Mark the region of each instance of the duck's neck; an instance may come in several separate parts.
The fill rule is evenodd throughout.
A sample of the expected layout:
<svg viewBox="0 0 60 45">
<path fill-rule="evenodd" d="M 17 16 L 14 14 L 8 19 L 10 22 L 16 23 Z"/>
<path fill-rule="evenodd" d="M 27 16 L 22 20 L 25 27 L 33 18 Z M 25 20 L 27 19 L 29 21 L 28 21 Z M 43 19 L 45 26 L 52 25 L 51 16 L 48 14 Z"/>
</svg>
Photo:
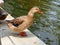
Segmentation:
<svg viewBox="0 0 60 45">
<path fill-rule="evenodd" d="M 28 16 L 33 17 L 34 17 L 34 13 L 31 11 L 29 11 L 28 14 Z"/>
</svg>

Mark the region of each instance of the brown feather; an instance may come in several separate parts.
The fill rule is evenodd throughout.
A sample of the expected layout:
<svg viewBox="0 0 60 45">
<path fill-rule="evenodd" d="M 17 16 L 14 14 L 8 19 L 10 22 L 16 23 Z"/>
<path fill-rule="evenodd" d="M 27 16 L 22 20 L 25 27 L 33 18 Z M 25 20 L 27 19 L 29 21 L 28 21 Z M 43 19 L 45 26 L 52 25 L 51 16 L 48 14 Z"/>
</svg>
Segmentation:
<svg viewBox="0 0 60 45">
<path fill-rule="evenodd" d="M 40 11 L 38 7 L 34 7 L 29 11 L 27 16 L 23 16 L 17 17 L 17 18 L 12 20 L 9 22 L 8 23 L 8 27 L 14 31 L 17 32 L 21 32 L 27 28 L 29 28 L 32 24 L 34 20 L 34 14 L 35 12 L 39 12 Z"/>
</svg>

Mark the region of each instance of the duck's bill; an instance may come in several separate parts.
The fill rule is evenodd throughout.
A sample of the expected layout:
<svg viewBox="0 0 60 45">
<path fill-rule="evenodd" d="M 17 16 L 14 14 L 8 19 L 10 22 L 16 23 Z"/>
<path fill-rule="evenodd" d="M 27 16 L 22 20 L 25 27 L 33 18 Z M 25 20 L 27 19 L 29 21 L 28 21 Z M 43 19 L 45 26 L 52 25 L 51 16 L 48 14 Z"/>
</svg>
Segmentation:
<svg viewBox="0 0 60 45">
<path fill-rule="evenodd" d="M 38 13 L 43 14 L 44 14 L 42 10 L 41 12 L 39 9 Z"/>
</svg>

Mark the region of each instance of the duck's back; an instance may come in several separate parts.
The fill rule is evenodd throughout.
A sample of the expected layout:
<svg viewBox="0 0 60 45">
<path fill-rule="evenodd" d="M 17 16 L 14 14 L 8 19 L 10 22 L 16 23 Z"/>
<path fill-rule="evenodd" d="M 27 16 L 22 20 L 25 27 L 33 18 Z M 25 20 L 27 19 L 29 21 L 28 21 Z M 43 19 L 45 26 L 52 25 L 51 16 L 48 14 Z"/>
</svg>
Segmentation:
<svg viewBox="0 0 60 45">
<path fill-rule="evenodd" d="M 19 29 L 22 30 L 23 30 L 31 26 L 33 22 L 34 18 L 25 16 L 20 17 L 23 19 L 23 23 L 18 26 Z"/>
</svg>

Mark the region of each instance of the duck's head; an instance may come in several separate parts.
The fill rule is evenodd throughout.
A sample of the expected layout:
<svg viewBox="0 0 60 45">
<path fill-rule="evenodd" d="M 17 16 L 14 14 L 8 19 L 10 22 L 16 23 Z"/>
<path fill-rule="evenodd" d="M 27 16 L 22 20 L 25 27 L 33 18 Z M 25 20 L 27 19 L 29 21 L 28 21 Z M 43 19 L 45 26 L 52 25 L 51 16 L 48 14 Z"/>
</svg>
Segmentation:
<svg viewBox="0 0 60 45">
<path fill-rule="evenodd" d="M 33 7 L 30 11 L 33 13 L 39 12 L 37 13 L 43 14 L 43 12 L 41 11 L 42 10 L 37 7 Z"/>
<path fill-rule="evenodd" d="M 43 12 L 41 11 L 42 10 L 37 7 L 33 7 L 33 9 L 32 7 L 28 14 L 29 15 L 33 16 L 35 14 L 33 13 L 39 12 L 37 13 L 43 14 Z"/>
</svg>

